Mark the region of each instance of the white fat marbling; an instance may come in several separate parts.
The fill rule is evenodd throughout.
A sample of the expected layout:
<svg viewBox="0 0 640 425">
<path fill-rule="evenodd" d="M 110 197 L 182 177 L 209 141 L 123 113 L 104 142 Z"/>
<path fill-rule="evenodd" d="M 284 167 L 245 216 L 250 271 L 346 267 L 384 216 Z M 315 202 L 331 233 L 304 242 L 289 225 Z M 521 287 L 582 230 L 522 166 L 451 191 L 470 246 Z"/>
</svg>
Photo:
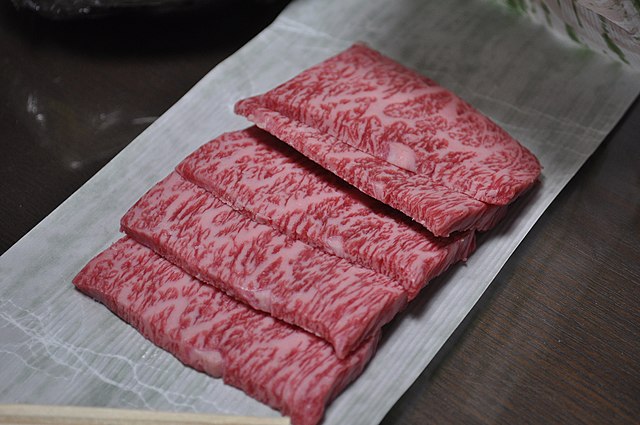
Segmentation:
<svg viewBox="0 0 640 425">
<path fill-rule="evenodd" d="M 438 352 L 548 205 L 615 125 L 640 90 L 640 78 L 625 67 L 595 53 L 589 55 L 493 2 L 457 0 L 447 2 L 364 0 L 294 1 L 273 25 L 216 68 L 65 203 L 0 258 L 0 403 L 50 403 L 261 415 L 278 415 L 272 410 L 214 379 L 186 367 L 167 353 L 155 347 L 103 307 L 74 290 L 70 280 L 90 258 L 118 238 L 119 219 L 132 203 L 191 151 L 221 133 L 250 125 L 231 111 L 236 100 L 263 92 L 314 64 L 360 40 L 439 82 L 491 117 L 536 154 L 544 166 L 542 184 L 514 209 L 463 267 L 456 267 L 439 279 L 442 284 L 427 290 L 386 331 L 386 340 L 363 376 L 330 406 L 324 424 L 376 424 Z"/>
</svg>

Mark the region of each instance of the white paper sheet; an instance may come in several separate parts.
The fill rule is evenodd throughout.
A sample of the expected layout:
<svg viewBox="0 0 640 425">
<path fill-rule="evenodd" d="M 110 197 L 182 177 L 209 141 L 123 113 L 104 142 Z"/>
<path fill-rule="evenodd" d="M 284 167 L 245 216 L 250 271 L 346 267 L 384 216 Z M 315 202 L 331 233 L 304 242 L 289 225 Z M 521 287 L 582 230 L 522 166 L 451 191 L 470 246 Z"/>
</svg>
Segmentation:
<svg viewBox="0 0 640 425">
<path fill-rule="evenodd" d="M 218 381 L 188 368 L 147 341 L 103 307 L 73 289 L 71 279 L 89 259 L 119 237 L 117 222 L 130 205 L 192 150 L 218 134 L 249 125 L 231 112 L 236 100 L 262 92 L 359 40 L 442 83 L 491 117 L 534 152 L 544 165 L 542 184 L 514 207 L 504 223 L 481 239 L 480 247 L 466 265 L 456 267 L 439 279 L 388 327 L 378 353 L 361 378 L 330 406 L 324 424 L 371 424 L 379 422 L 447 340 L 548 205 L 613 127 L 640 91 L 640 76 L 605 57 L 563 43 L 544 28 L 514 14 L 497 2 L 456 0 L 447 2 L 416 0 L 387 1 L 345 0 L 320 1 L 300 0 L 289 6 L 273 25 L 216 68 L 84 186 L 0 258 L 0 402 L 70 404 L 273 416 L 276 412 Z"/>
</svg>

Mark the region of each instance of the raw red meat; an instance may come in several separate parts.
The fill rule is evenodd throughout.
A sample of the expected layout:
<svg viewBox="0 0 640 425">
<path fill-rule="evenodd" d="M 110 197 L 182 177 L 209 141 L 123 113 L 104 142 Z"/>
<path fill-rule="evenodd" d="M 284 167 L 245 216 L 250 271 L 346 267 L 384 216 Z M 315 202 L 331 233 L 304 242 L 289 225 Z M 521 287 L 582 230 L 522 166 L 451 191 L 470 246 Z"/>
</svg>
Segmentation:
<svg viewBox="0 0 640 425">
<path fill-rule="evenodd" d="M 225 134 L 200 147 L 177 167 L 177 171 L 185 178 L 206 189 L 234 208 L 246 212 L 256 221 L 270 225 L 289 235 L 341 257 L 390 276 L 402 283 L 411 300 L 427 282 L 452 264 L 467 257 L 474 247 L 474 233 L 467 233 L 447 239 L 437 238 L 403 214 L 365 195 L 272 136 L 256 127 L 248 129 Z"/>
<path fill-rule="evenodd" d="M 377 335 L 366 341 L 353 354 L 341 360 L 336 357 L 331 346 L 321 339 L 250 308 L 236 301 L 209 285 L 204 285 L 147 248 L 125 237 L 90 261 L 73 280 L 77 288 L 102 303 L 141 332 L 149 340 L 170 352 L 185 364 L 215 377 L 222 377 L 226 383 L 239 388 L 251 396 L 279 410 L 290 417 L 294 425 L 314 425 L 321 420 L 326 405 L 342 391 L 363 369 L 375 350 Z"/>
<path fill-rule="evenodd" d="M 295 121 L 269 109 L 261 107 L 256 99 L 252 98 L 237 104 L 237 111 L 270 133 L 287 143 L 306 156 L 326 169 L 334 173 L 366 194 L 404 213 L 425 227 L 435 235 L 441 237 L 447 237 L 455 232 L 473 229 L 484 231 L 494 226 L 504 216 L 507 207 L 488 204 L 451 190 L 423 175 L 409 172 L 355 148 L 315 129 Z"/>
<path fill-rule="evenodd" d="M 122 229 L 134 239 L 150 248 L 202 281 L 215 285 L 237 299 L 287 322 L 297 325 L 324 338 L 333 345 L 339 358 L 343 358 L 369 336 L 377 331 L 406 305 L 406 293 L 400 285 L 386 276 L 355 265 L 298 241 L 291 239 L 269 226 L 257 223 L 225 204 L 210 193 L 187 181 L 174 172 L 155 186 L 133 206 L 121 221 Z"/>
<path fill-rule="evenodd" d="M 324 135 L 321 141 L 326 144 L 345 143 L 358 150 L 414 174 L 422 176 L 449 189 L 490 204 L 505 205 L 531 186 L 539 176 L 540 166 L 535 156 L 494 123 L 453 94 L 426 78 L 408 69 L 364 45 L 359 44 L 309 69 L 265 94 L 238 102 L 236 111 L 290 144 L 290 141 L 272 131 L 274 117 L 288 118 L 290 127 L 301 125 L 304 131 L 314 130 L 315 136 Z M 313 159 L 314 147 L 294 146 Z M 386 192 L 393 189 L 382 187 Z"/>
</svg>

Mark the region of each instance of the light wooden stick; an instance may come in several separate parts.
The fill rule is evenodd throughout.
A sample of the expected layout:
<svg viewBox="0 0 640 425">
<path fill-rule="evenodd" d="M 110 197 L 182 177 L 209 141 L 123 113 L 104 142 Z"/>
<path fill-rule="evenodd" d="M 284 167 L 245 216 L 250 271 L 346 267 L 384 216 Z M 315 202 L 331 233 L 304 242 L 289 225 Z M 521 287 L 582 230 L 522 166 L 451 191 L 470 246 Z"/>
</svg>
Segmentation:
<svg viewBox="0 0 640 425">
<path fill-rule="evenodd" d="M 202 425 L 290 425 L 289 418 L 276 418 L 186 413 L 161 412 L 138 410 L 66 406 L 14 404 L 0 404 L 0 424 L 51 425 L 143 425 L 159 424 Z"/>
</svg>

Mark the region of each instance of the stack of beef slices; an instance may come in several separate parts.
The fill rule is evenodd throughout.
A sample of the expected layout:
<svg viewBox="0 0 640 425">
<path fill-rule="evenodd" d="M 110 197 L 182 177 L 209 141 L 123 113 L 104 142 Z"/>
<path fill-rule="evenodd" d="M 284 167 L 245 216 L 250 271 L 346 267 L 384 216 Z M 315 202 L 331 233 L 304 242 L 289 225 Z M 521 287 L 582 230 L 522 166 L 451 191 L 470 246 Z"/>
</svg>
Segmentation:
<svg viewBox="0 0 640 425">
<path fill-rule="evenodd" d="M 125 236 L 94 259 L 74 278 L 74 284 L 137 328 L 146 337 L 188 365 L 219 378 L 291 417 L 293 424 L 315 424 L 321 422 L 326 405 L 360 373 L 373 354 L 383 325 L 403 309 L 431 279 L 470 255 L 475 247 L 475 231 L 487 231 L 504 216 L 507 206 L 536 182 L 541 170 L 536 158 L 503 130 L 446 89 L 359 43 L 262 95 L 240 101 L 235 109 L 258 126 L 223 134 L 197 149 L 131 207 L 120 223 Z"/>
</svg>

